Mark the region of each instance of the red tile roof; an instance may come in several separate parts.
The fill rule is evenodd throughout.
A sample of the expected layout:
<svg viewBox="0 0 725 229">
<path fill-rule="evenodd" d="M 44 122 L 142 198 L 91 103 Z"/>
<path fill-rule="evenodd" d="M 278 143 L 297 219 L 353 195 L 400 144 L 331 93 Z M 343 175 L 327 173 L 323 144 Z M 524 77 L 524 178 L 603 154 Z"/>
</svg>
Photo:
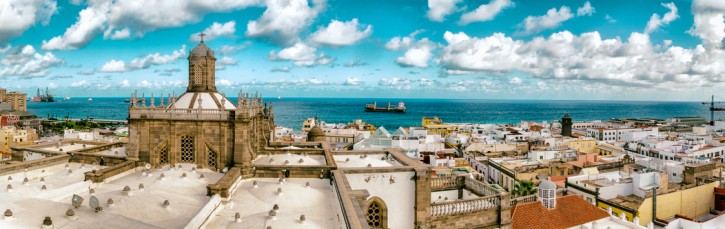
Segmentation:
<svg viewBox="0 0 725 229">
<path fill-rule="evenodd" d="M 512 229 L 544 229 L 567 228 L 579 225 L 596 220 L 608 217 L 608 213 L 587 202 L 580 197 L 572 195 L 567 196 L 558 197 L 556 201 L 556 207 L 553 209 L 548 209 L 542 205 L 539 201 L 521 204 L 517 204 L 512 210 Z"/>
</svg>

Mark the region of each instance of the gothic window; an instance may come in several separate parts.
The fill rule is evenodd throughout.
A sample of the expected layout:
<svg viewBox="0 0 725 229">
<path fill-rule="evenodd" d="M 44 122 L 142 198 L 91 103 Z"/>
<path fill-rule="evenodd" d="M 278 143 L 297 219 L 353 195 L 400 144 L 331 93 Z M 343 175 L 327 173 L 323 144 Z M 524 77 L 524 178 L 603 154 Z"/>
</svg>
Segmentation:
<svg viewBox="0 0 725 229">
<path fill-rule="evenodd" d="M 159 151 L 159 155 L 160 159 L 159 160 L 159 164 L 167 164 L 169 163 L 169 159 L 168 146 L 163 146 Z"/>
<path fill-rule="evenodd" d="M 194 70 L 193 78 L 194 84 L 200 85 L 201 83 L 202 85 L 202 68 L 200 66 L 196 66 Z"/>
<path fill-rule="evenodd" d="M 376 197 L 372 197 L 374 198 L 369 202 L 367 209 L 365 213 L 365 218 L 368 224 L 372 228 L 387 228 L 387 209 L 385 205 L 380 198 Z"/>
<path fill-rule="evenodd" d="M 210 149 L 208 149 L 208 165 L 213 168 L 216 168 L 217 163 L 216 160 L 217 160 L 216 153 L 214 152 Z"/>
<path fill-rule="evenodd" d="M 182 136 L 181 139 L 181 161 L 184 162 L 194 162 L 194 138 L 191 136 Z"/>
</svg>

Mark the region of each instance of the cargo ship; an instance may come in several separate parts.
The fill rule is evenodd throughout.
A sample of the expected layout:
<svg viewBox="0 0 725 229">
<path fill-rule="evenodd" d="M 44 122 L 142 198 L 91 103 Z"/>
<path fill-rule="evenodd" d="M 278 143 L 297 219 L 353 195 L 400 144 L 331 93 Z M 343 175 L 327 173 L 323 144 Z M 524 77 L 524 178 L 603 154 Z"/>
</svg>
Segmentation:
<svg viewBox="0 0 725 229">
<path fill-rule="evenodd" d="M 375 102 L 372 104 L 367 104 L 365 108 L 366 113 L 367 112 L 391 112 L 404 113 L 406 110 L 405 104 L 401 101 L 400 101 L 397 106 L 392 106 L 389 102 L 387 106 L 388 107 L 377 107 L 377 103 Z"/>
</svg>

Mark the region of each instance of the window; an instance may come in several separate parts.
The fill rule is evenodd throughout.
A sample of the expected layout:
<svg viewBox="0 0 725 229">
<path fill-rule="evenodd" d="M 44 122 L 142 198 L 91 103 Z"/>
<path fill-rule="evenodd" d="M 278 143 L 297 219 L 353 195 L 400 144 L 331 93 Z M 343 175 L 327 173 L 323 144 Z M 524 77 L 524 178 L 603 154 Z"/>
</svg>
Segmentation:
<svg viewBox="0 0 725 229">
<path fill-rule="evenodd" d="M 202 85 L 202 71 L 200 66 L 196 66 L 194 70 L 194 84 L 200 85 L 201 83 Z"/>
<path fill-rule="evenodd" d="M 370 203 L 365 214 L 365 218 L 368 224 L 372 228 L 387 228 L 387 219 L 386 208 L 382 201 L 379 198 L 375 197 Z"/>
<path fill-rule="evenodd" d="M 208 165 L 213 168 L 216 168 L 217 162 L 217 157 L 215 152 L 214 152 L 210 149 L 208 149 Z"/>
<path fill-rule="evenodd" d="M 169 163 L 169 159 L 168 146 L 163 146 L 159 151 L 159 164 L 167 164 Z"/>
<path fill-rule="evenodd" d="M 181 139 L 181 161 L 184 162 L 194 162 L 194 138 L 191 136 L 182 136 Z"/>
</svg>

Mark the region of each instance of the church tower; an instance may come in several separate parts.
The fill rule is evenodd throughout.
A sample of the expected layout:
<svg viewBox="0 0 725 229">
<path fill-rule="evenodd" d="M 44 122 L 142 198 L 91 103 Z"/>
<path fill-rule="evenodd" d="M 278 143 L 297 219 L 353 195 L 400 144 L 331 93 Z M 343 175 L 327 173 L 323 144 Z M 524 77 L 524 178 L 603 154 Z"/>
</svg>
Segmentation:
<svg viewBox="0 0 725 229">
<path fill-rule="evenodd" d="M 194 48 L 192 50 L 188 58 L 189 64 L 189 78 L 187 92 L 216 92 L 217 90 L 215 84 L 215 63 L 216 59 L 213 52 L 204 42 L 203 38 L 206 34 L 200 34 L 201 40 L 199 44 Z"/>
<path fill-rule="evenodd" d="M 568 112 L 562 119 L 561 123 L 562 127 L 561 135 L 564 136 L 572 137 L 572 129 L 573 123 L 572 119 L 569 115 Z"/>
</svg>

